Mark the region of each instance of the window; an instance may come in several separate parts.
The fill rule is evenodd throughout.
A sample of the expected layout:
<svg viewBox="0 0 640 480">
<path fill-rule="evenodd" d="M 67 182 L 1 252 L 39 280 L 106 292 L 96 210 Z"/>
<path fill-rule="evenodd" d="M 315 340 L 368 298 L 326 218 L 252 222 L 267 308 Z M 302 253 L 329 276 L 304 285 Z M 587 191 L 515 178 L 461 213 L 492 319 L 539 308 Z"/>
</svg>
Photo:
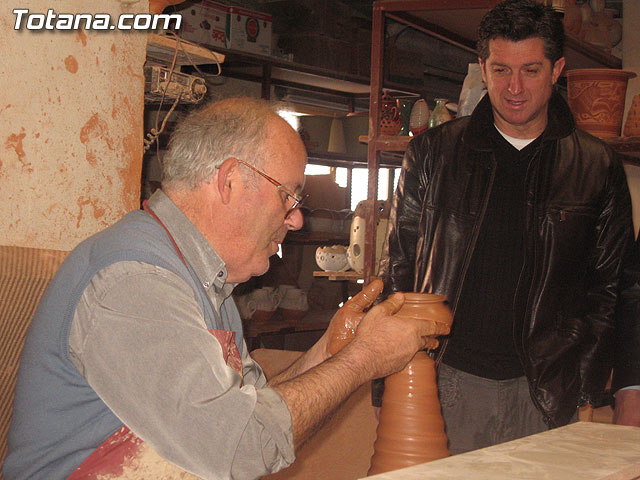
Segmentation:
<svg viewBox="0 0 640 480">
<path fill-rule="evenodd" d="M 354 210 L 359 202 L 367 199 L 368 181 L 368 172 L 367 168 L 361 167 L 351 168 L 352 174 L 350 198 L 350 209 Z M 389 189 L 389 178 L 392 173 L 393 176 L 393 191 L 395 191 L 400 173 L 400 168 L 391 169 L 387 168 L 380 168 L 378 176 L 378 200 L 387 200 Z M 331 171 L 331 167 L 318 165 L 308 164 L 305 173 L 307 175 L 328 175 Z M 335 179 L 337 184 L 341 187 L 346 188 L 347 184 L 348 169 L 343 167 L 339 167 L 335 169 Z"/>
</svg>

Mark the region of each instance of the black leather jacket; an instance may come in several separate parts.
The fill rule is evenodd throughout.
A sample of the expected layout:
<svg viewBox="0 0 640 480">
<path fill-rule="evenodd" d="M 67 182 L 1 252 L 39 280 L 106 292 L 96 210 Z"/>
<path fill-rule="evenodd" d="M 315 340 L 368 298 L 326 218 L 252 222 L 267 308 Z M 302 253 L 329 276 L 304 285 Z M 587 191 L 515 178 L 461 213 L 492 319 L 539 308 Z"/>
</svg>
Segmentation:
<svg viewBox="0 0 640 480">
<path fill-rule="evenodd" d="M 604 142 L 576 128 L 570 109 L 559 94 L 553 93 L 549 107 L 549 121 L 538 150 L 529 164 L 526 180 L 525 256 L 513 304 L 515 315 L 523 324 L 514 326 L 514 340 L 533 398 L 551 427 L 568 423 L 580 403 L 592 402 L 602 394 L 613 363 L 614 315 L 622 257 L 633 240 L 630 197 L 622 164 Z M 388 291 L 424 291 L 446 295 L 454 312 L 487 203 L 496 167 L 489 130 L 493 128 L 493 115 L 489 99 L 486 95 L 471 116 L 457 119 L 419 135 L 408 145 L 390 219 L 387 264 L 382 266 Z"/>
</svg>

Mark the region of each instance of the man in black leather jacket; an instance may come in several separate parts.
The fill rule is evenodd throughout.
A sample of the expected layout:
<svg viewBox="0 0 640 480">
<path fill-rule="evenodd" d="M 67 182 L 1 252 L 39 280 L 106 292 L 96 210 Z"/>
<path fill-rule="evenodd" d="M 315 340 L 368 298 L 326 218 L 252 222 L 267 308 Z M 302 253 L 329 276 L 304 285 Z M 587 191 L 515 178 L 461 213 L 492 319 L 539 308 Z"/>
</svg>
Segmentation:
<svg viewBox="0 0 640 480">
<path fill-rule="evenodd" d="M 415 137 L 407 149 L 391 215 L 387 263 L 382 266 L 388 290 L 433 292 L 446 295 L 455 315 L 452 333 L 440 348 L 439 388 L 451 453 L 460 453 L 563 425 L 577 418 L 577 406 L 600 401 L 613 365 L 617 291 L 623 256 L 633 240 L 630 198 L 623 166 L 606 143 L 576 128 L 571 110 L 554 87 L 564 67 L 562 22 L 552 8 L 530 0 L 506 0 L 487 14 L 479 27 L 479 60 L 488 92 L 470 116 L 456 119 Z M 623 388 L 638 383 L 638 354 L 640 339 L 636 319 L 627 317 L 631 337 L 619 344 L 636 370 L 614 385 Z M 617 393 L 619 412 L 640 408 L 637 389 Z M 629 415 L 619 415 L 617 422 L 632 423 Z"/>
</svg>

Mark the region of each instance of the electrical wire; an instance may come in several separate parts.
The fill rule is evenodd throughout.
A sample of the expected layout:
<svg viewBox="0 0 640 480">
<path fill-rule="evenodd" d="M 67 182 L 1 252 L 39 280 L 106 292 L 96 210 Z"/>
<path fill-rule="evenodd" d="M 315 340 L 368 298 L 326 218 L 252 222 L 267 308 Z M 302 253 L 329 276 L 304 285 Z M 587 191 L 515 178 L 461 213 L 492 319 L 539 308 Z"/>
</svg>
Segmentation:
<svg viewBox="0 0 640 480">
<path fill-rule="evenodd" d="M 167 31 L 168 36 L 174 36 L 177 40 L 177 44 L 180 48 L 189 61 L 189 62 L 198 73 L 204 77 L 213 77 L 222 75 L 222 70 L 221 65 L 217 58 L 217 55 L 214 55 L 215 63 L 217 67 L 217 73 L 213 74 L 203 72 L 193 60 L 189 53 L 184 48 L 183 43 L 193 45 L 201 48 L 203 47 L 187 40 L 182 39 L 181 37 L 174 32 L 170 31 Z"/>
<path fill-rule="evenodd" d="M 193 45 L 197 45 L 185 40 L 171 31 L 167 31 L 168 36 L 173 36 L 176 40 L 176 44 L 165 87 L 162 94 L 156 115 L 155 126 L 148 132 L 143 140 L 143 149 L 145 154 L 149 150 L 154 143 L 156 143 L 156 152 L 158 163 L 162 170 L 162 160 L 160 154 L 159 142 L 157 142 L 158 136 L 164 131 L 167 121 L 177 106 L 183 93 L 181 91 L 177 97 L 172 106 L 164 118 L 161 125 L 159 127 L 159 118 L 164 102 L 165 97 L 177 62 L 178 48 L 184 54 L 197 72 L 204 77 L 215 77 L 220 76 L 222 72 L 221 65 L 216 56 L 214 56 L 218 71 L 216 74 L 207 74 L 202 72 L 182 44 L 187 43 Z"/>
</svg>

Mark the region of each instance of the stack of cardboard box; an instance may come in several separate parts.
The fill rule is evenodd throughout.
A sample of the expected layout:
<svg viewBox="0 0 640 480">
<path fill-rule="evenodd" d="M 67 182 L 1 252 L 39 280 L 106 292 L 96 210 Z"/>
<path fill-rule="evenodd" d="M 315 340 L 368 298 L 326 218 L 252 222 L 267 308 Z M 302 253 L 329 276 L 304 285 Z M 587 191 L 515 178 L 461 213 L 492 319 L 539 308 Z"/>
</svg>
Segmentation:
<svg viewBox="0 0 640 480">
<path fill-rule="evenodd" d="M 254 54 L 269 56 L 271 52 L 272 18 L 270 14 L 233 6 L 210 0 L 202 0 L 197 3 L 189 4 L 176 12 L 182 14 L 182 23 L 179 35 L 186 40 L 214 49 L 221 48 L 241 51 Z"/>
</svg>

